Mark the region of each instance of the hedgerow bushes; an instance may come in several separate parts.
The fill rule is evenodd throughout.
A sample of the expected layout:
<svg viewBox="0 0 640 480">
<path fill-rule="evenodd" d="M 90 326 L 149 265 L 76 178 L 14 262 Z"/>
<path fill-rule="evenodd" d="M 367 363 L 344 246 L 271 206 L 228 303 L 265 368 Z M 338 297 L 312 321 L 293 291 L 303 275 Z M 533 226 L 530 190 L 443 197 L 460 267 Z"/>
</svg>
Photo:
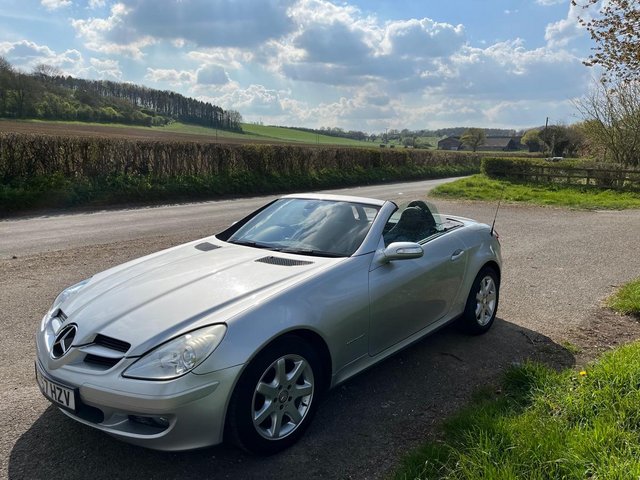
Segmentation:
<svg viewBox="0 0 640 480">
<path fill-rule="evenodd" d="M 414 150 L 386 150 L 371 148 L 354 148 L 251 144 L 224 144 L 166 141 L 133 140 L 110 138 L 87 138 L 34 134 L 0 133 L 0 213 L 28 208 L 159 200 L 210 198 L 221 195 L 266 193 L 353 185 L 357 184 L 471 174 L 479 171 L 480 157 L 466 153 Z"/>
<path fill-rule="evenodd" d="M 607 163 L 598 163 L 581 160 L 568 160 L 553 162 L 537 159 L 511 158 L 505 157 L 497 158 L 487 157 L 482 159 L 481 166 L 481 171 L 488 177 L 496 179 L 505 179 L 537 183 L 570 185 L 634 191 L 640 190 L 640 170 L 633 170 L 623 165 Z"/>
</svg>

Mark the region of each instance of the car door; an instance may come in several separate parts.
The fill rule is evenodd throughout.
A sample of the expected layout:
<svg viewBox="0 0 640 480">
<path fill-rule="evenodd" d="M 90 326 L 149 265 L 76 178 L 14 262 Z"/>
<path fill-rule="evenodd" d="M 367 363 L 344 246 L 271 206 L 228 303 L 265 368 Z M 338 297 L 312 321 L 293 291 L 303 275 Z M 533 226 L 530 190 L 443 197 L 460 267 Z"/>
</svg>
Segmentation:
<svg viewBox="0 0 640 480">
<path fill-rule="evenodd" d="M 369 273 L 370 315 L 370 328 L 369 353 L 373 356 L 396 344 L 440 319 L 448 313 L 462 283 L 467 259 L 466 249 L 455 230 L 426 240 L 422 245 L 425 254 L 419 259 L 398 260 L 385 263 L 373 261 Z"/>
</svg>

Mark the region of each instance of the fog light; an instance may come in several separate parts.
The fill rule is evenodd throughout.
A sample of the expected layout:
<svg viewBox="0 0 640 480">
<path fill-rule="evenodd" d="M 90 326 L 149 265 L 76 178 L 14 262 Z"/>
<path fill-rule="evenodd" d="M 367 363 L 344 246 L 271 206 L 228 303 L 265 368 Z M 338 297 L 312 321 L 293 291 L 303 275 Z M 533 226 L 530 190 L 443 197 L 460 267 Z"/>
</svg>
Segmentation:
<svg viewBox="0 0 640 480">
<path fill-rule="evenodd" d="M 165 429 L 169 427 L 170 423 L 170 419 L 168 417 L 158 416 L 145 416 L 129 415 L 129 420 L 136 423 L 153 427 Z"/>
<path fill-rule="evenodd" d="M 169 418 L 165 417 L 156 417 L 155 420 L 158 425 L 164 428 L 170 427 L 169 426 L 170 422 Z"/>
</svg>

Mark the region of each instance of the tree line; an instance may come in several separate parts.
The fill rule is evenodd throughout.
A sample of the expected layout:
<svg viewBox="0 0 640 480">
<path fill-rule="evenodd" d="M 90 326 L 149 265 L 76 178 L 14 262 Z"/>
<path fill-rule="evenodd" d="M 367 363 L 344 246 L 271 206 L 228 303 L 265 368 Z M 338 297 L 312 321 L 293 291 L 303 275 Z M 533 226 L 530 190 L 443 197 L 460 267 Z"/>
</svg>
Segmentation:
<svg viewBox="0 0 640 480">
<path fill-rule="evenodd" d="M 365 132 L 357 130 L 347 130 L 337 127 L 322 127 L 318 129 L 299 127 L 286 127 L 311 133 L 357 140 L 383 143 L 396 142 L 411 146 L 415 145 L 407 139 L 412 139 L 415 143 L 419 137 L 427 137 L 462 136 L 469 128 L 467 127 L 452 127 L 433 130 L 425 129 L 410 130 L 408 129 L 389 129 L 384 132 L 368 134 Z M 487 136 L 512 136 L 517 134 L 516 130 L 492 128 L 486 128 L 482 129 Z"/>
<path fill-rule="evenodd" d="M 87 80 L 64 75 L 54 67 L 39 64 L 30 74 L 17 70 L 5 59 L 0 56 L 0 117 L 9 118 L 31 118 L 57 120 L 75 120 L 153 126 L 164 125 L 172 121 L 177 121 L 228 130 L 241 131 L 242 118 L 239 112 L 232 110 L 225 110 L 213 104 L 190 98 L 174 92 L 157 90 L 133 84 L 101 80 Z"/>
</svg>

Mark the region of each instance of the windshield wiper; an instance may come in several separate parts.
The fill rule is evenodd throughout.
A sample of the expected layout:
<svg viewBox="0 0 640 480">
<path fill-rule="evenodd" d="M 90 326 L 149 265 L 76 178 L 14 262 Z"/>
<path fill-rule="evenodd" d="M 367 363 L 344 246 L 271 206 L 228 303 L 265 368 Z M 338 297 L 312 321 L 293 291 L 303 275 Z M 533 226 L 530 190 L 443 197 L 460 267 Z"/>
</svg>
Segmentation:
<svg viewBox="0 0 640 480">
<path fill-rule="evenodd" d="M 268 244 L 260 243 L 254 241 L 242 240 L 235 240 L 227 242 L 238 245 L 251 247 L 263 249 L 269 249 L 276 250 L 273 246 Z"/>
<path fill-rule="evenodd" d="M 319 250 L 308 249 L 302 248 L 282 248 L 277 250 L 278 251 L 284 253 L 289 253 L 302 255 L 317 256 L 335 258 L 345 257 L 346 255 L 337 253 Z"/>
</svg>

